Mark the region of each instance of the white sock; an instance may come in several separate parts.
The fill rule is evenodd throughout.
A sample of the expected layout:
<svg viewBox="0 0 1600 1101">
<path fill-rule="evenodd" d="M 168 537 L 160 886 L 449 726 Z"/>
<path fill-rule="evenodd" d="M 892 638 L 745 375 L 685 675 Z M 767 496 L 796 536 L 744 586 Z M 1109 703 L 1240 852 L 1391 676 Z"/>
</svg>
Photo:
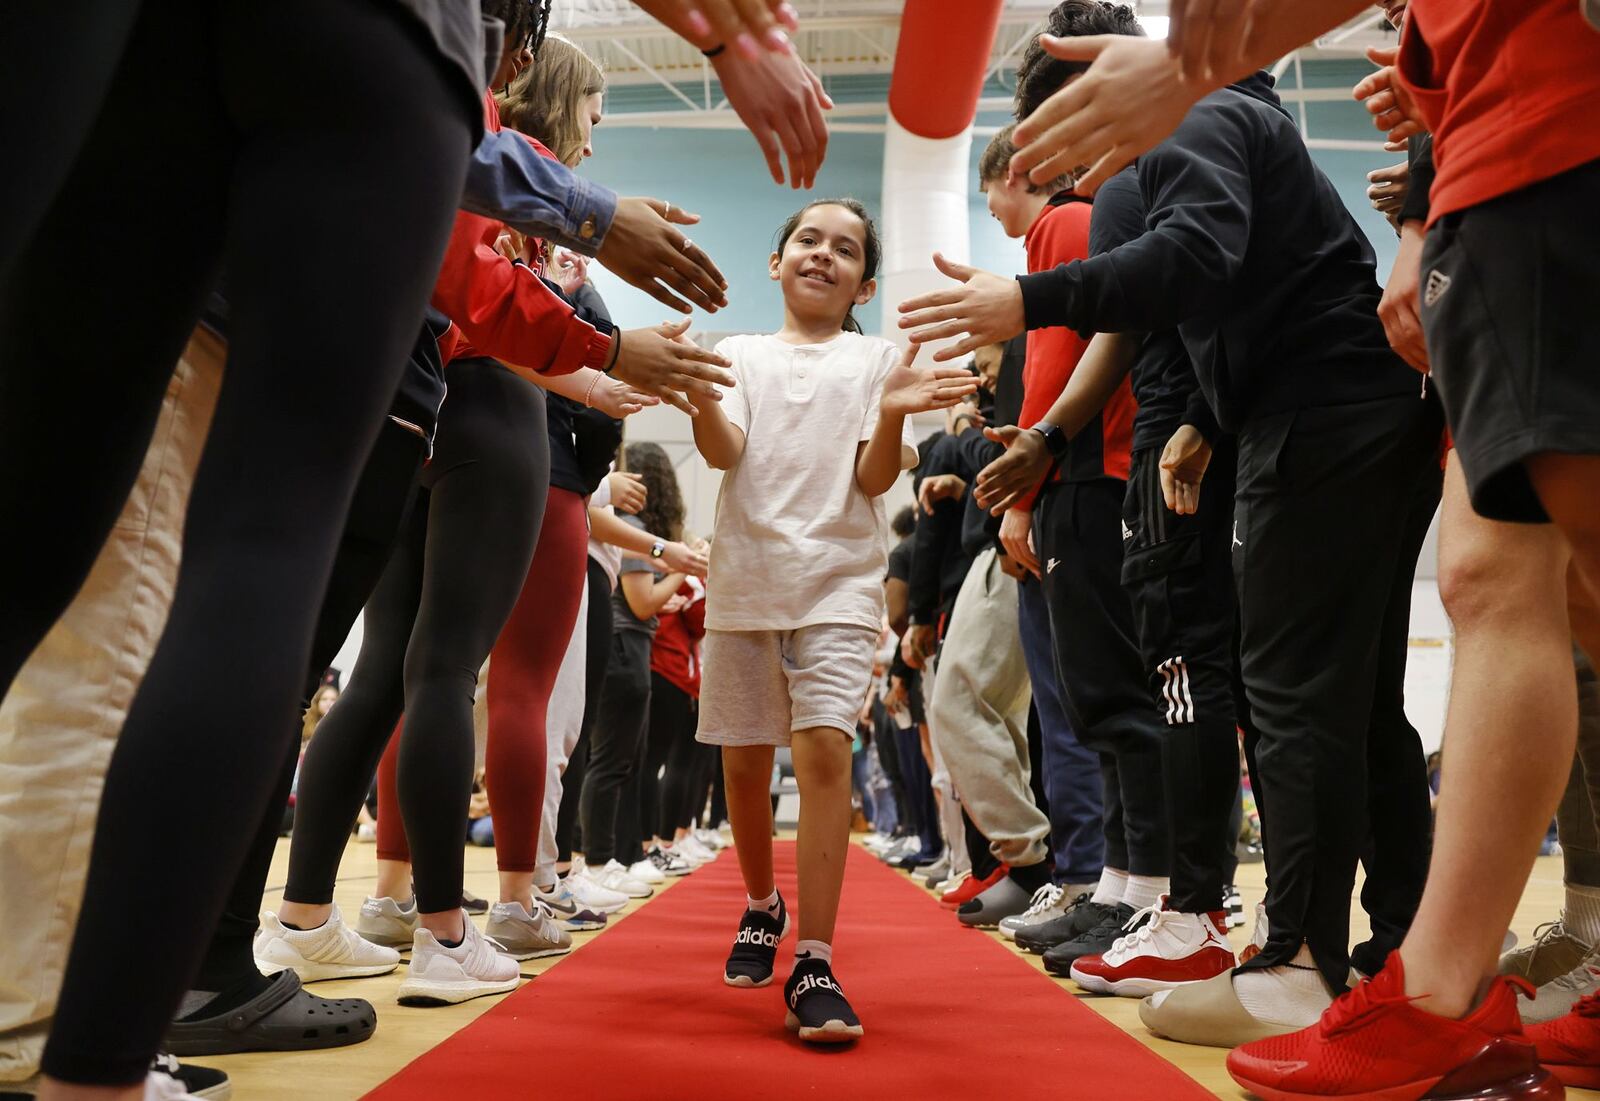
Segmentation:
<svg viewBox="0 0 1600 1101">
<path fill-rule="evenodd" d="M 1170 891 L 1169 878 L 1163 877 L 1128 875 L 1121 901 L 1137 911 L 1157 904 Z"/>
<path fill-rule="evenodd" d="M 747 895 L 748 909 L 753 911 L 764 912 L 775 917 L 779 907 L 779 895 L 775 888 L 767 897 L 760 900 Z"/>
<path fill-rule="evenodd" d="M 831 965 L 832 953 L 831 945 L 817 940 L 798 940 L 796 946 L 795 953 L 797 959 L 806 958 L 818 959 Z"/>
<path fill-rule="evenodd" d="M 1115 905 L 1122 902 L 1130 877 L 1128 872 L 1108 867 L 1104 868 L 1098 885 L 1092 897 L 1093 902 L 1104 905 Z"/>
<path fill-rule="evenodd" d="M 1567 884 L 1565 888 L 1565 902 L 1562 913 L 1562 920 L 1567 933 L 1592 947 L 1600 945 L 1600 887 Z"/>
<path fill-rule="evenodd" d="M 1252 969 L 1239 972 L 1234 977 L 1235 992 L 1244 1008 L 1254 1017 L 1264 1022 L 1298 1029 L 1314 1024 L 1332 1003 L 1333 995 L 1317 969 L 1308 947 L 1303 944 L 1291 964 L 1263 969 Z"/>
</svg>

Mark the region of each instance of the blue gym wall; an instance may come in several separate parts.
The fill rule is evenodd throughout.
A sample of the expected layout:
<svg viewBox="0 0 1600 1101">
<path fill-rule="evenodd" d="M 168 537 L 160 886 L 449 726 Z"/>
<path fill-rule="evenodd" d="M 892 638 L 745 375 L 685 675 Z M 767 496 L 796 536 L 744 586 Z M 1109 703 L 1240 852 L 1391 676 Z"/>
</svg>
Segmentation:
<svg viewBox="0 0 1600 1101">
<path fill-rule="evenodd" d="M 688 231 L 717 261 L 730 281 L 730 307 L 712 318 L 697 314 L 695 328 L 716 331 L 772 330 L 781 323 L 781 300 L 767 276 L 767 260 L 776 231 L 789 214 L 810 197 L 851 195 L 875 211 L 881 209 L 883 140 L 878 134 L 834 133 L 814 192 L 804 194 L 773 185 L 752 138 L 745 131 L 656 130 L 604 124 L 595 131 L 596 154 L 581 171 L 625 195 L 649 195 L 668 199 L 703 215 L 703 224 Z M 1315 150 L 1312 155 L 1330 177 L 1376 249 L 1380 282 L 1386 279 L 1396 240 L 1384 219 L 1372 211 L 1365 198 L 1367 171 L 1404 159 L 1402 154 Z M 973 141 L 971 210 L 972 254 L 975 264 L 1004 273 L 1021 269 L 1021 247 L 1003 236 L 976 189 L 976 162 L 987 140 L 981 136 Z M 1322 138 L 1372 140 L 1380 137 L 1354 101 L 1307 104 L 1311 135 Z M 595 279 L 620 325 L 628 327 L 655 324 L 670 313 L 647 296 L 600 272 Z M 1348 88 L 1371 68 L 1362 61 L 1325 61 L 1305 65 L 1306 86 Z M 673 104 L 663 89 L 621 88 L 608 97 L 607 112 L 659 109 Z M 830 83 L 830 90 L 840 103 L 883 97 L 883 78 L 850 78 Z M 869 331 L 882 328 L 881 302 L 864 311 L 863 324 Z M 982 114 L 980 125 L 1000 125 L 1010 120 L 1002 111 Z M 1011 88 L 993 81 L 986 96 L 1008 96 Z M 1291 68 L 1281 86 L 1294 87 L 1295 75 Z"/>
</svg>

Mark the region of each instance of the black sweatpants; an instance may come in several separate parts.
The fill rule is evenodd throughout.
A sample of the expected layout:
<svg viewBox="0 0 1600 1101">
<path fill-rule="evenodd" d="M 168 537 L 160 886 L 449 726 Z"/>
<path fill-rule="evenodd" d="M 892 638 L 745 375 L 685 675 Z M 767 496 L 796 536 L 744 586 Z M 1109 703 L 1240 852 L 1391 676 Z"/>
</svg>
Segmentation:
<svg viewBox="0 0 1600 1101">
<path fill-rule="evenodd" d="M 1202 485 L 1196 514 L 1181 517 L 1166 507 L 1160 484 L 1159 447 L 1134 452 L 1123 512 L 1125 554 L 1121 577 L 1131 600 L 1149 690 L 1162 724 L 1162 761 L 1173 852 L 1169 906 L 1187 914 L 1219 910 L 1234 865 L 1229 820 L 1239 796 L 1240 779 L 1235 687 L 1236 602 L 1230 554 L 1236 458 L 1231 438 L 1218 442 Z"/>
<path fill-rule="evenodd" d="M 582 800 L 585 863 L 597 869 L 624 855 L 639 859 L 638 788 L 630 783 L 640 771 L 641 751 L 649 710 L 651 685 L 649 665 L 652 637 L 647 631 L 613 630 L 608 666 L 595 721 L 589 737 L 589 759 Z"/>
<path fill-rule="evenodd" d="M 384 570 L 415 499 L 417 480 L 429 447 L 425 439 L 387 419 L 358 482 L 334 562 L 333 571 L 313 636 L 312 655 L 294 723 L 285 730 L 283 760 L 273 798 L 235 883 L 194 982 L 195 990 L 220 992 L 259 976 L 250 946 L 259 925 L 258 913 L 279 834 L 280 817 L 275 808 L 286 806 L 298 759 L 303 715 Z"/>
<path fill-rule="evenodd" d="M 699 767 L 706 757 L 696 750 L 708 748 L 696 742 L 697 712 L 695 700 L 668 679 L 652 670 L 649 721 L 645 767 L 641 780 L 641 822 L 644 833 L 655 835 L 670 843 L 676 830 L 689 824 L 691 793 L 697 775 L 709 784 L 709 772 Z M 698 792 L 702 806 L 708 788 L 702 784 Z"/>
<path fill-rule="evenodd" d="M 423 913 L 448 911 L 460 905 L 468 805 L 474 765 L 472 706 L 479 671 L 521 592 L 538 538 L 550 470 L 543 391 L 491 360 L 465 360 L 449 365 L 450 394 L 441 411 L 434 456 L 421 477 L 421 490 L 402 537 L 366 607 L 362 647 L 348 687 L 319 726 L 302 765 L 285 899 L 310 904 L 330 903 L 341 855 L 369 784 L 402 712 L 406 719 L 400 740 L 398 774 L 399 808 L 413 860 L 417 903 Z"/>
<path fill-rule="evenodd" d="M 1057 483 L 1046 486 L 1036 502 L 1035 541 L 1041 563 L 1064 705 L 1078 740 L 1099 755 L 1103 787 L 1106 866 L 1142 876 L 1168 876 L 1171 852 L 1162 767 L 1161 720 L 1151 705 L 1144 664 L 1140 654 L 1131 602 L 1121 582 L 1123 556 L 1121 526 L 1125 483 L 1115 478 Z"/>
<path fill-rule="evenodd" d="M 1360 960 L 1368 966 L 1402 938 L 1419 900 L 1429 857 L 1430 810 L 1421 741 L 1402 710 L 1410 599 L 1416 560 L 1439 499 L 1442 479 L 1438 458 L 1441 418 L 1435 404 L 1406 396 L 1346 406 L 1308 409 L 1258 418 L 1240 432 L 1233 563 L 1240 604 L 1242 673 L 1259 739 L 1256 768 L 1269 808 L 1262 825 L 1271 872 L 1266 901 L 1271 939 L 1247 967 L 1283 965 L 1307 942 L 1324 979 L 1338 991 L 1347 983 L 1349 908 L 1357 863 L 1364 853 L 1371 858 L 1363 900 L 1377 933 Z"/>
<path fill-rule="evenodd" d="M 610 657 L 613 616 L 611 580 L 600 563 L 591 556 L 587 563 L 589 592 L 587 622 L 578 626 L 586 632 L 585 703 L 579 737 L 565 772 L 556 835 L 559 862 L 570 862 L 575 848 L 581 848 L 581 801 L 587 778 L 590 733 L 599 712 L 600 701 Z"/>
<path fill-rule="evenodd" d="M 346 510 L 422 315 L 459 199 L 474 126 L 446 69 L 383 4 L 286 1 L 261 9 L 148 0 L 140 6 L 98 111 L 75 158 L 42 216 L 18 215 L 32 235 L 5 267 L 0 293 L 0 515 L 7 531 L 49 532 L 49 538 L 11 541 L 0 585 L 0 695 L 81 586 L 138 473 L 172 371 L 220 264 L 229 270 L 232 313 L 230 361 L 192 492 L 172 612 L 109 763 L 80 917 L 43 1066 L 51 1076 L 84 1084 L 139 1083 L 201 956 L 279 778 L 283 747 Z M 88 355 L 72 337 L 88 322 L 106 356 Z M 177 789 L 185 797 L 151 801 L 150 792 Z M 117 258 L 101 265 L 73 261 L 89 255 Z"/>
</svg>

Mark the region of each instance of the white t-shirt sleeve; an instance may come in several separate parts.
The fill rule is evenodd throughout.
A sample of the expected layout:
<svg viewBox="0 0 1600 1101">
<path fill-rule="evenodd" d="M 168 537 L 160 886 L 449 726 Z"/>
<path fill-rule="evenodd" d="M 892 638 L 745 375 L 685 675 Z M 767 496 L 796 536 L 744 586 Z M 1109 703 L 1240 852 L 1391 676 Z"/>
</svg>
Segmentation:
<svg viewBox="0 0 1600 1101">
<path fill-rule="evenodd" d="M 718 343 L 713 350 L 731 361 L 731 372 L 735 378 L 735 387 L 721 389 L 722 399 L 719 406 L 731 424 L 747 436 L 751 417 L 747 388 L 747 376 L 740 350 L 740 341 L 735 337 L 729 337 Z"/>
</svg>

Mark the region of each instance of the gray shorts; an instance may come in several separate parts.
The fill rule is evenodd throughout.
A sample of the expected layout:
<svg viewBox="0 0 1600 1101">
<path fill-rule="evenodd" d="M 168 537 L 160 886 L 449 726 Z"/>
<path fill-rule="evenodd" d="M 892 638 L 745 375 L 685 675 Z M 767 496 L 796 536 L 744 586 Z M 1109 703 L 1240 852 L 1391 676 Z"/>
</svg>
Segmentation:
<svg viewBox="0 0 1600 1101">
<path fill-rule="evenodd" d="M 830 726 L 853 738 L 870 683 L 878 631 L 856 625 L 820 624 L 791 630 L 741 631 L 708 630 L 702 643 L 702 676 L 697 741 L 726 746 L 789 746 L 794 731 Z"/>
</svg>

